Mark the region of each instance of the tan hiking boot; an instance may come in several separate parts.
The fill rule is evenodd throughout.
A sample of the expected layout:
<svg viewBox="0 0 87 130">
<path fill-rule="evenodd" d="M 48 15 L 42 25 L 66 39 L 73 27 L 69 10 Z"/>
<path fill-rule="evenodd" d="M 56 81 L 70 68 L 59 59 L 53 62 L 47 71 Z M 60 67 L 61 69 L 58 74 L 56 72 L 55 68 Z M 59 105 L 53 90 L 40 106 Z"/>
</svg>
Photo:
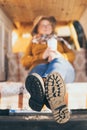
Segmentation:
<svg viewBox="0 0 87 130">
<path fill-rule="evenodd" d="M 64 97 L 66 92 L 65 85 L 65 84 L 61 76 L 59 75 L 61 74 L 56 73 L 52 73 L 48 75 L 45 81 L 45 91 L 46 97 L 50 105 L 54 118 L 56 121 L 57 122 L 61 124 L 67 122 L 70 118 L 70 114 L 66 105 L 64 101 Z"/>
</svg>

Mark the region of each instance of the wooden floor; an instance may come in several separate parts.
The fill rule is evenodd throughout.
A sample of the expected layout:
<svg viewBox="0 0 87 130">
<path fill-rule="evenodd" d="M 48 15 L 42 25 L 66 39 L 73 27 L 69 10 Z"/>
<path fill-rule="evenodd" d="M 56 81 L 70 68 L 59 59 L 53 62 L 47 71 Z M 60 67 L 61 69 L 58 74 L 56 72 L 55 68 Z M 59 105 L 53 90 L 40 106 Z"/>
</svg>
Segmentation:
<svg viewBox="0 0 87 130">
<path fill-rule="evenodd" d="M 69 121 L 65 124 L 63 124 L 61 125 L 55 122 L 52 116 L 52 113 L 23 113 L 25 114 L 21 113 L 18 113 L 14 115 L 6 116 L 7 115 L 1 116 L 0 117 L 0 130 L 87 130 L 87 110 L 83 111 L 82 110 L 80 111 L 72 111 L 71 117 Z"/>
</svg>

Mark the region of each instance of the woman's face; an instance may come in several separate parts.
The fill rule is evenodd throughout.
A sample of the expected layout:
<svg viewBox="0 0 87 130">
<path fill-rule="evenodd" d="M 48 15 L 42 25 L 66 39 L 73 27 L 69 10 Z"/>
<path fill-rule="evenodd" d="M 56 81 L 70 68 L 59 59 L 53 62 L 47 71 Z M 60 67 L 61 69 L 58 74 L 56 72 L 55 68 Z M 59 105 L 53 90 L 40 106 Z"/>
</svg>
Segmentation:
<svg viewBox="0 0 87 130">
<path fill-rule="evenodd" d="M 52 33 L 53 29 L 52 24 L 47 20 L 41 20 L 38 26 L 38 30 L 37 30 L 39 34 L 46 35 L 44 34 L 48 35 Z"/>
</svg>

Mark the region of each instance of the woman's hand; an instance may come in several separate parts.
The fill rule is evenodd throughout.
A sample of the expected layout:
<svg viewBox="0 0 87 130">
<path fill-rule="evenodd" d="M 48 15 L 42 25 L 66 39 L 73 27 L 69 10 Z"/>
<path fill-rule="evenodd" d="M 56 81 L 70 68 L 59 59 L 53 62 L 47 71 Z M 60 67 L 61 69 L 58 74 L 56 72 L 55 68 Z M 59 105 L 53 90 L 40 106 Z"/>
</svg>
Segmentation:
<svg viewBox="0 0 87 130">
<path fill-rule="evenodd" d="M 50 51 L 48 59 L 48 62 L 50 62 L 54 59 L 57 58 L 57 53 L 54 51 Z"/>
<path fill-rule="evenodd" d="M 49 47 L 48 47 L 43 54 L 43 59 L 47 59 L 48 57 L 48 62 L 50 62 L 57 57 L 57 51 L 53 50 Z"/>
<path fill-rule="evenodd" d="M 49 57 L 49 53 L 51 49 L 49 48 L 47 48 L 44 52 L 42 57 L 44 58 L 42 59 L 47 59 Z"/>
</svg>

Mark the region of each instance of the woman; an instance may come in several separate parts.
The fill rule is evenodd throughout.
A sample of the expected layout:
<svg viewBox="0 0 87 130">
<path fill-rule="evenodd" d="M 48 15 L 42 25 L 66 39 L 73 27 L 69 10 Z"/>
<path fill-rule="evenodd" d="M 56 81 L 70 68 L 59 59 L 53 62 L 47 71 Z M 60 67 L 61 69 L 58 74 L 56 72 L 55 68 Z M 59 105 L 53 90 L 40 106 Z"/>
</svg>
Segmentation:
<svg viewBox="0 0 87 130">
<path fill-rule="evenodd" d="M 68 121 L 70 117 L 70 115 L 67 107 L 64 101 L 65 91 L 65 83 L 73 82 L 75 77 L 75 74 L 73 66 L 70 64 L 73 63 L 75 56 L 72 50 L 68 44 L 67 43 L 67 42 L 57 36 L 55 32 L 56 19 L 53 17 L 48 17 L 42 16 L 35 19 L 34 24 L 32 31 L 32 40 L 27 49 L 25 54 L 22 59 L 22 62 L 23 66 L 29 69 L 29 74 L 27 78 L 25 84 L 26 88 L 30 94 L 31 96 L 29 100 L 29 104 L 32 109 L 36 111 L 40 111 L 45 103 L 51 110 L 52 110 L 54 118 L 58 123 L 64 123 Z"/>
</svg>

